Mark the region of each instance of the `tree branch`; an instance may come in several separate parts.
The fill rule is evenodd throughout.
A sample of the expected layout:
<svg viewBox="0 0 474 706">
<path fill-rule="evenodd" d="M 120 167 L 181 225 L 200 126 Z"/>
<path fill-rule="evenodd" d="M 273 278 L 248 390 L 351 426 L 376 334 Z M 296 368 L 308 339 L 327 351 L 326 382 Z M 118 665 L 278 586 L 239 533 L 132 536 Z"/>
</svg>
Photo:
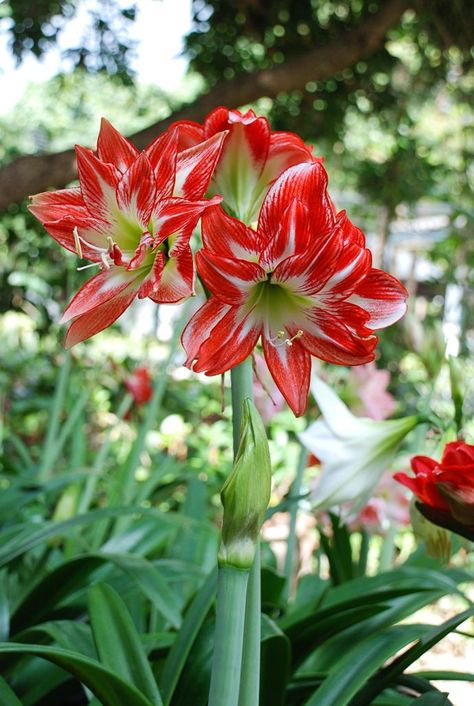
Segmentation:
<svg viewBox="0 0 474 706">
<path fill-rule="evenodd" d="M 239 106 L 250 103 L 263 96 L 274 97 L 279 93 L 303 88 L 307 82 L 326 79 L 374 53 L 382 44 L 389 29 L 398 23 L 402 14 L 411 5 L 410 0 L 385 0 L 378 11 L 361 22 L 359 26 L 345 32 L 337 39 L 324 46 L 315 48 L 300 56 L 290 59 L 283 64 L 249 74 L 240 75 L 231 80 L 219 82 L 210 91 L 168 117 L 131 136 L 138 148 L 142 149 L 174 121 L 186 119 L 200 121 L 217 105 Z M 43 191 L 50 187 L 63 187 L 76 177 L 76 170 L 74 150 L 67 150 L 60 153 L 22 156 L 0 169 L 0 210 L 28 195 Z"/>
</svg>

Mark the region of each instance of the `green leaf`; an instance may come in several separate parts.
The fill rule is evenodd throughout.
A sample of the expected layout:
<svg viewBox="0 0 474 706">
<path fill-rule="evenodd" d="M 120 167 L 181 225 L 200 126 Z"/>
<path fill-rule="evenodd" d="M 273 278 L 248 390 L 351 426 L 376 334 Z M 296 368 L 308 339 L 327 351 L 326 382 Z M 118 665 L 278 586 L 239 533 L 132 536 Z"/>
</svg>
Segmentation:
<svg viewBox="0 0 474 706">
<path fill-rule="evenodd" d="M 10 611 L 7 590 L 7 576 L 6 572 L 0 572 L 0 640 L 7 640 L 10 633 Z"/>
<path fill-rule="evenodd" d="M 181 629 L 169 653 L 164 666 L 161 679 L 161 691 L 165 706 L 169 705 L 180 677 L 198 633 L 214 601 L 217 583 L 217 569 L 210 574 L 201 588 L 197 593 L 185 616 Z"/>
<path fill-rule="evenodd" d="M 410 702 L 410 706 L 445 706 L 449 703 L 448 700 L 448 693 L 432 692 L 427 692 Z"/>
<path fill-rule="evenodd" d="M 149 515 L 172 527 L 181 526 L 185 521 L 176 513 L 172 515 L 165 515 L 155 510 L 141 507 L 128 506 L 126 507 L 113 507 L 94 510 L 61 522 L 47 522 L 43 524 L 31 523 L 22 523 L 16 526 L 7 528 L 4 532 L 0 533 L 0 568 L 19 556 L 54 537 L 59 537 L 68 533 L 71 527 L 91 524 L 105 518 L 118 517 L 125 515 Z"/>
<path fill-rule="evenodd" d="M 287 637 L 267 615 L 262 614 L 261 635 L 261 671 L 260 706 L 285 706 L 285 693 L 290 671 L 290 643 Z"/>
<path fill-rule="evenodd" d="M 411 673 L 414 676 L 428 680 L 459 681 L 463 681 L 474 682 L 474 674 L 472 673 L 451 671 L 437 670 L 435 671 L 422 671 Z"/>
<path fill-rule="evenodd" d="M 39 581 L 25 597 L 15 611 L 12 617 L 12 635 L 42 621 L 46 617 L 55 609 L 60 601 L 87 585 L 92 574 L 105 563 L 105 559 L 100 556 L 90 556 L 78 557 L 60 565 Z"/>
<path fill-rule="evenodd" d="M 474 607 L 472 607 L 452 618 L 439 626 L 424 626 L 426 628 L 417 643 L 403 653 L 387 667 L 383 669 L 374 681 L 365 687 L 354 701 L 354 706 L 368 703 L 389 684 L 394 683 L 399 675 L 414 662 L 463 622 L 474 615 Z"/>
<path fill-rule="evenodd" d="M 89 612 L 92 631 L 98 654 L 102 663 L 122 675 L 148 697 L 153 706 L 162 706 L 162 700 L 147 657 L 132 619 L 119 595 L 107 584 L 100 583 L 93 585 L 89 591 Z"/>
<path fill-rule="evenodd" d="M 44 636 L 48 637 L 59 646 L 65 649 L 79 652 L 83 655 L 92 659 L 97 659 L 97 652 L 94 644 L 90 627 L 84 623 L 71 620 L 58 620 L 47 622 L 23 631 L 18 635 L 18 639 L 29 642 L 42 641 Z"/>
<path fill-rule="evenodd" d="M 180 628 L 181 622 L 180 605 L 176 595 L 162 576 L 159 570 L 150 562 L 144 558 L 139 556 L 112 554 L 103 555 L 120 568 L 133 579 L 157 609 L 175 628 Z"/>
<path fill-rule="evenodd" d="M 4 706 L 23 706 L 21 702 L 13 691 L 2 677 L 0 677 L 0 703 Z"/>
<path fill-rule="evenodd" d="M 305 704 L 307 706 L 346 706 L 372 675 L 383 665 L 386 660 L 411 641 L 417 639 L 425 626 L 415 625 L 399 625 L 390 628 L 379 634 L 371 635 L 346 651 L 334 668 L 330 670 L 326 679 Z M 367 704 L 371 700 L 362 702 Z"/>
<path fill-rule="evenodd" d="M 62 668 L 79 680 L 97 696 L 103 706 L 116 706 L 121 703 L 130 706 L 155 706 L 152 702 L 142 694 L 132 685 L 126 682 L 118 675 L 95 661 L 85 657 L 81 654 L 55 647 L 14 643 L 0 643 L 0 654 L 15 654 L 30 655 L 43 658 Z"/>
</svg>

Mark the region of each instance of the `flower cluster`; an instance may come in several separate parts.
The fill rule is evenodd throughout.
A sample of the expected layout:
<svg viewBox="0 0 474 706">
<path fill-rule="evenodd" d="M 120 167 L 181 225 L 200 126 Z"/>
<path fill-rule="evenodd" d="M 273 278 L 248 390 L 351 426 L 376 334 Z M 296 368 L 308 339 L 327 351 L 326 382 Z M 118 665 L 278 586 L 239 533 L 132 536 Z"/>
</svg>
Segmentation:
<svg viewBox="0 0 474 706">
<path fill-rule="evenodd" d="M 296 415 L 302 414 L 307 403 L 312 355 L 334 364 L 357 365 L 373 361 L 377 338 L 374 332 L 398 320 L 405 313 L 407 292 L 397 279 L 373 267 L 363 233 L 351 223 L 344 211 L 337 213 L 327 191 L 327 175 L 321 160 L 294 133 L 272 132 L 266 118 L 220 107 L 213 111 L 201 125 L 187 121 L 175 123 L 140 153 L 104 119 L 99 135 L 96 152 L 80 147 L 76 148 L 80 187 L 34 195 L 30 209 L 62 246 L 88 259 L 101 270 L 82 287 L 66 309 L 62 320 L 71 322 L 66 339 L 67 347 L 87 338 L 111 325 L 135 299 L 148 297 L 158 303 L 178 303 L 193 293 L 197 273 L 205 286 L 209 298 L 186 325 L 182 339 L 188 366 L 212 376 L 226 372 L 249 356 L 260 341 L 273 380 Z M 194 254 L 191 237 L 200 219 L 203 247 Z"/>
<path fill-rule="evenodd" d="M 447 443 L 440 461 L 424 456 L 415 456 L 410 463 L 415 476 L 411 477 L 404 473 L 398 473 L 394 475 L 395 479 L 410 489 L 415 495 L 418 500 L 417 506 L 425 517 L 434 523 L 474 540 L 474 446 L 461 441 Z"/>
</svg>

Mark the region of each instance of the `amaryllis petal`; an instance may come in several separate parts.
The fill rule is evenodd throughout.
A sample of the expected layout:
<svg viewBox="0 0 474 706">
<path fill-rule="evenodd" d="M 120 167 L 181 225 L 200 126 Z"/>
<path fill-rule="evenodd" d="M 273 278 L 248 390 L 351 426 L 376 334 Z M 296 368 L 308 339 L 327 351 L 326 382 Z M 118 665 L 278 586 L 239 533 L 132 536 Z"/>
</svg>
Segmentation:
<svg viewBox="0 0 474 706">
<path fill-rule="evenodd" d="M 154 301 L 161 304 L 168 303 L 176 303 L 181 301 L 192 295 L 194 291 L 194 263 L 191 249 L 188 245 L 175 257 L 169 258 L 165 264 L 158 282 L 149 296 Z"/>
<path fill-rule="evenodd" d="M 305 162 L 323 161 L 312 156 L 312 150 L 298 136 L 293 133 L 287 132 L 272 132 L 270 138 L 269 149 L 267 159 L 262 176 L 271 183 L 287 169 L 292 166 Z"/>
<path fill-rule="evenodd" d="M 156 197 L 157 201 L 171 197 L 173 193 L 175 182 L 177 153 L 178 151 L 178 133 L 176 129 L 171 128 L 166 132 L 155 139 L 143 152 L 147 157 L 154 173 L 156 189 Z"/>
<path fill-rule="evenodd" d="M 360 339 L 342 320 L 326 311 L 314 309 L 311 313 L 307 313 L 307 320 L 302 327 L 304 332 L 300 339 L 300 343 L 312 355 L 328 362 L 343 365 L 356 365 L 369 362 L 375 358 L 373 351 L 378 339 L 374 336 Z"/>
<path fill-rule="evenodd" d="M 372 269 L 355 290 L 349 301 L 361 307 L 370 313 L 371 317 L 368 324 L 371 328 L 376 329 L 387 327 L 400 319 L 405 313 L 407 308 L 406 303 L 408 293 L 405 287 L 394 277 L 389 274 L 377 269 Z"/>
<path fill-rule="evenodd" d="M 130 167 L 123 175 L 117 187 L 117 203 L 120 210 L 132 222 L 137 221 L 145 230 L 148 226 L 153 208 L 155 203 L 156 193 L 155 181 L 152 169 L 149 161 L 145 153 L 142 153 L 133 163 Z"/>
<path fill-rule="evenodd" d="M 301 254 L 289 257 L 278 264 L 273 273 L 272 282 L 282 284 L 296 293 L 303 295 L 316 295 L 321 291 L 337 267 L 343 246 L 342 238 L 326 237 L 326 239 L 314 244 Z"/>
<path fill-rule="evenodd" d="M 216 205 L 221 202 L 221 197 L 217 196 L 212 199 L 201 201 L 192 201 L 176 197 L 166 199 L 160 202 L 152 215 L 153 231 L 157 239 L 157 242 L 161 242 L 172 235 L 176 235 L 179 241 L 179 235 L 185 231 L 187 236 L 186 241 L 188 240 L 192 230 L 196 225 L 203 212 L 208 208 Z M 178 243 L 172 242 L 170 250 L 178 250 Z"/>
<path fill-rule="evenodd" d="M 102 259 L 102 254 L 106 251 L 108 235 L 112 232 L 110 224 L 100 220 L 89 217 L 71 217 L 69 216 L 50 223 L 46 222 L 43 224 L 48 233 L 67 250 L 74 252 L 80 257 L 86 258 L 94 262 L 100 262 Z M 79 239 L 79 246 L 76 238 L 74 234 L 75 232 Z"/>
<path fill-rule="evenodd" d="M 185 150 L 180 152 L 178 156 L 176 168 L 176 177 L 174 191 L 175 195 L 190 199 L 202 199 L 208 187 L 218 159 L 221 153 L 222 148 L 227 132 L 222 132 L 215 135 L 207 140 Z"/>
<path fill-rule="evenodd" d="M 240 221 L 227 215 L 220 207 L 214 207 L 206 210 L 202 218 L 202 238 L 206 249 L 222 257 L 233 257 L 241 259 L 258 259 L 262 246 L 257 232 Z"/>
<path fill-rule="evenodd" d="M 97 143 L 97 154 L 100 160 L 113 164 L 122 173 L 129 169 L 139 154 L 138 149 L 115 129 L 108 120 L 102 117 Z"/>
<path fill-rule="evenodd" d="M 65 341 L 65 347 L 69 348 L 103 330 L 115 322 L 128 307 L 136 296 L 136 289 L 133 283 L 113 298 L 98 306 L 75 319 L 68 330 Z"/>
<path fill-rule="evenodd" d="M 80 188 L 74 186 L 74 188 L 45 192 L 31 196 L 31 201 L 28 207 L 31 213 L 43 223 L 55 221 L 67 216 L 73 216 L 76 214 L 82 217 L 90 216 L 85 205 Z"/>
<path fill-rule="evenodd" d="M 147 275 L 143 280 L 138 291 L 138 297 L 141 299 L 151 296 L 154 290 L 158 288 L 166 262 L 166 257 L 164 253 L 159 251 L 155 255 L 152 267 L 150 269 Z"/>
<path fill-rule="evenodd" d="M 129 274 L 123 268 L 117 267 L 113 267 L 109 270 L 105 270 L 96 275 L 86 282 L 73 298 L 67 307 L 61 319 L 61 323 L 65 323 L 84 314 L 113 299 L 125 289 L 133 285 L 137 278 L 136 274 Z"/>
<path fill-rule="evenodd" d="M 310 244 L 311 232 L 309 226 L 309 212 L 307 207 L 295 198 L 290 203 L 282 215 L 282 220 L 279 228 L 275 235 L 271 239 L 262 254 L 260 260 L 262 266 L 269 270 L 273 270 L 277 266 L 279 262 L 298 253 L 303 252 L 308 249 Z"/>
<path fill-rule="evenodd" d="M 205 256 L 197 252 L 197 266 L 200 274 L 207 288 L 213 293 L 217 292 L 220 299 L 230 304 L 240 304 L 248 295 L 249 290 L 257 282 L 266 280 L 266 273 L 257 263 L 233 258 L 224 258 L 209 253 Z"/>
<path fill-rule="evenodd" d="M 85 204 L 91 216 L 109 221 L 111 212 L 116 206 L 116 188 L 121 177 L 120 171 L 111 164 L 103 162 L 95 156 L 91 150 L 76 145 L 76 156 L 81 190 Z"/>
<path fill-rule="evenodd" d="M 220 374 L 234 367 L 247 358 L 255 347 L 261 331 L 261 327 L 257 325 L 243 307 L 231 307 L 214 329 L 210 333 L 208 339 L 204 341 L 199 350 L 194 367 L 195 372 L 205 371 L 207 375 L 215 375 Z"/>
<path fill-rule="evenodd" d="M 182 345 L 186 352 L 187 358 L 185 364 L 191 367 L 198 354 L 200 347 L 209 336 L 214 327 L 218 324 L 231 308 L 229 305 L 215 298 L 210 298 L 192 317 L 184 329 L 181 337 Z"/>
<path fill-rule="evenodd" d="M 263 348 L 265 359 L 273 378 L 279 389 L 296 416 L 300 416 L 304 413 L 307 402 L 311 373 L 311 355 L 296 341 L 288 345 L 283 342 L 276 345 L 270 342 L 267 338 L 263 336 Z"/>
<path fill-rule="evenodd" d="M 366 240 L 362 231 L 353 224 L 348 218 L 345 210 L 341 210 L 337 215 L 336 220 L 337 223 L 336 228 L 336 232 L 340 232 L 342 234 L 344 242 L 364 248 L 366 244 Z"/>
<path fill-rule="evenodd" d="M 337 298 L 342 298 L 346 299 L 354 290 L 366 277 L 371 268 L 372 258 L 370 251 L 357 245 L 349 244 L 344 244 L 336 264 L 336 268 L 324 285 L 318 292 L 319 296 L 324 298 L 327 301 Z"/>
<path fill-rule="evenodd" d="M 188 149 L 204 141 L 208 137 L 213 135 L 209 135 L 205 136 L 203 126 L 196 122 L 183 120 L 173 123 L 173 128 L 178 132 L 178 150 L 181 151 Z"/>
<path fill-rule="evenodd" d="M 284 213 L 290 202 L 296 198 L 309 208 L 311 216 L 310 224 L 313 232 L 323 234 L 333 230 L 335 219 L 331 202 L 327 194 L 327 173 L 320 162 L 314 163 L 306 163 L 291 167 L 284 172 L 270 189 L 266 197 L 259 215 L 258 231 L 269 240 L 277 233 Z"/>
</svg>

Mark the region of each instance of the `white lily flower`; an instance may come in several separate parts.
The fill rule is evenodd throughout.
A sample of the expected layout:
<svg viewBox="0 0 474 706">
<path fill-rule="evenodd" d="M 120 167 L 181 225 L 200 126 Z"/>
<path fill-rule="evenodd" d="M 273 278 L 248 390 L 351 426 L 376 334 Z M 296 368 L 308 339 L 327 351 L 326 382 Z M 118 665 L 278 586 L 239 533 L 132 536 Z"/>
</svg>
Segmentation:
<svg viewBox="0 0 474 706">
<path fill-rule="evenodd" d="M 322 471 L 312 498 L 316 509 L 329 509 L 347 503 L 352 503 L 351 512 L 357 511 L 367 502 L 385 470 L 389 467 L 402 440 L 417 424 L 425 420 L 419 415 L 390 420 L 377 421 L 367 418 L 356 417 L 329 386 L 320 379 L 313 379 L 311 390 L 323 416 L 298 435 L 301 443 L 320 460 Z"/>
</svg>

